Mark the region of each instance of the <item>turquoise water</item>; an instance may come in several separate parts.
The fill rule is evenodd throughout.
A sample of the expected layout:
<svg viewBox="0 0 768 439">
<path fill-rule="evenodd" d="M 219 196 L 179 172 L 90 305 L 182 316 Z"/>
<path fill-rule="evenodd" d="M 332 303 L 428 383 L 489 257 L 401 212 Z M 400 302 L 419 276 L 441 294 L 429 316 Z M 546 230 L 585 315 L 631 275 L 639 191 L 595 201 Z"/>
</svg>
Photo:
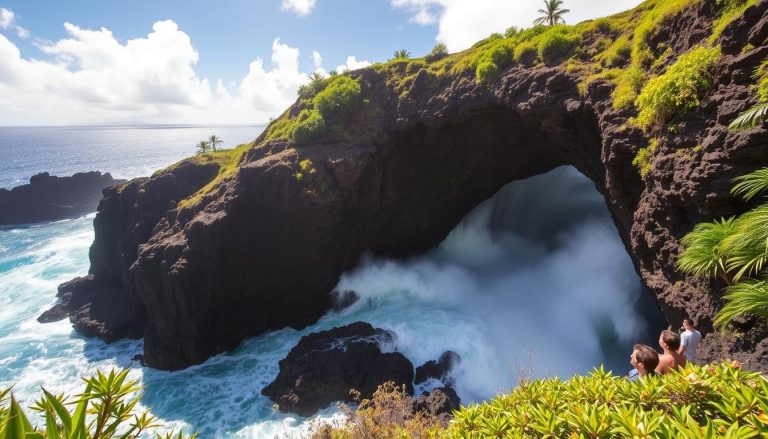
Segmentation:
<svg viewBox="0 0 768 439">
<path fill-rule="evenodd" d="M 625 359 L 632 342 L 646 337 L 647 324 L 634 309 L 641 292 L 638 278 L 600 198 L 589 181 L 571 169 L 559 169 L 552 173 L 512 185 L 474 211 L 433 252 L 407 261 L 392 261 L 366 256 L 357 268 L 343 275 L 338 289 L 357 291 L 362 300 L 342 312 L 326 315 L 318 323 L 302 331 L 286 329 L 244 341 L 235 351 L 215 357 L 203 364 L 173 373 L 146 369 L 130 359 L 142 350 L 142 341 L 129 340 L 107 345 L 97 340 L 84 340 L 72 331 L 68 321 L 42 325 L 34 319 L 54 303 L 57 284 L 88 272 L 88 248 L 93 238 L 92 216 L 21 229 L 0 229 L 0 387 L 13 385 L 16 396 L 25 404 L 33 403 L 41 386 L 53 391 L 74 393 L 81 387 L 79 377 L 113 367 L 129 368 L 132 377 L 144 384 L 144 404 L 169 427 L 201 432 L 205 438 L 300 436 L 307 427 L 307 420 L 273 412 L 271 403 L 259 391 L 277 375 L 279 362 L 304 334 L 360 320 L 395 332 L 397 339 L 391 348 L 403 352 L 417 366 L 451 348 L 463 358 L 455 373 L 457 390 L 464 402 L 486 399 L 514 385 L 519 365 L 529 364 L 537 376 L 568 376 L 603 363 L 623 374 L 629 367 Z M 318 415 L 322 420 L 339 416 L 333 408 Z M 123 163 L 135 163 L 126 158 L 111 162 L 117 174 Z M 157 162 L 148 169 L 166 164 Z"/>
</svg>

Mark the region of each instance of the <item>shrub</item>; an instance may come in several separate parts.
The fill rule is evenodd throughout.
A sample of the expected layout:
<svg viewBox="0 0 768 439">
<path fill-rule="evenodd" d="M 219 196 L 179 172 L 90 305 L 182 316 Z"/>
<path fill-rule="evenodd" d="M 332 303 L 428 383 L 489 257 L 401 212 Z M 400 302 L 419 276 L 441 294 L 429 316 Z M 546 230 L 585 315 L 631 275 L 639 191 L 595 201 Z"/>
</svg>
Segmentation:
<svg viewBox="0 0 768 439">
<path fill-rule="evenodd" d="M 484 61 L 477 66 L 476 73 L 476 77 L 478 81 L 483 83 L 487 83 L 495 79 L 499 72 L 499 69 L 497 65 L 491 61 Z"/>
<path fill-rule="evenodd" d="M 347 76 L 337 76 L 326 88 L 316 95 L 313 100 L 315 107 L 327 122 L 334 123 L 342 120 L 358 108 L 362 103 L 361 87 L 359 81 Z"/>
<path fill-rule="evenodd" d="M 768 59 L 760 64 L 756 70 L 755 76 L 758 82 L 757 87 L 757 93 L 759 102 L 764 103 L 768 102 Z"/>
<path fill-rule="evenodd" d="M 521 32 L 520 28 L 515 26 L 511 26 L 505 30 L 504 37 L 509 38 L 513 37 L 517 35 Z"/>
<path fill-rule="evenodd" d="M 428 62 L 433 62 L 442 58 L 448 55 L 448 53 L 446 45 L 442 43 L 437 43 L 430 52 L 424 59 Z"/>
<path fill-rule="evenodd" d="M 326 130 L 325 121 L 322 115 L 317 109 L 307 113 L 305 118 L 296 126 L 293 135 L 294 142 L 298 145 L 304 145 L 311 141 L 316 139 L 324 134 Z"/>
<path fill-rule="evenodd" d="M 507 41 L 499 41 L 490 48 L 485 56 L 488 59 L 501 68 L 508 66 L 513 60 L 514 52 L 513 48 Z"/>
<path fill-rule="evenodd" d="M 299 97 L 305 99 L 310 99 L 318 93 L 323 90 L 326 85 L 327 81 L 321 74 L 317 73 L 313 73 L 309 75 L 310 82 L 306 84 L 300 86 L 298 92 Z"/>
<path fill-rule="evenodd" d="M 514 60 L 519 63 L 526 65 L 530 65 L 534 63 L 537 57 L 538 51 L 536 45 L 530 42 L 525 42 L 516 46 L 514 50 Z"/>
<path fill-rule="evenodd" d="M 642 178 L 645 177 L 648 172 L 653 169 L 653 158 L 658 146 L 658 139 L 652 138 L 646 147 L 639 149 L 632 163 L 638 170 Z"/>
<path fill-rule="evenodd" d="M 0 438 L 16 439 L 29 438 L 84 439 L 110 439 L 114 437 L 127 438 L 139 437 L 149 429 L 159 426 L 154 417 L 147 412 L 137 413 L 134 408 L 140 399 L 129 397 L 140 389 L 135 381 L 126 381 L 128 370 L 118 372 L 112 371 L 106 375 L 99 371 L 95 376 L 84 380 L 86 384 L 85 390 L 75 397 L 69 398 L 62 395 L 55 395 L 43 389 L 43 395 L 31 409 L 44 415 L 46 427 L 33 427 L 26 412 L 20 406 L 8 389 L 0 392 Z M 175 436 L 170 433 L 164 436 L 157 435 L 156 437 L 169 439 Z M 177 439 L 183 439 L 182 433 L 178 432 Z M 72 411 L 66 406 L 74 406 Z M 197 434 L 189 437 L 194 439 Z"/>
<path fill-rule="evenodd" d="M 537 49 L 539 57 L 546 63 L 552 62 L 565 56 L 580 43 L 580 36 L 573 33 L 569 27 L 563 26 L 553 26 L 539 37 Z"/>
<path fill-rule="evenodd" d="M 683 113 L 697 107 L 700 95 L 711 87 L 711 80 L 710 71 L 719 59 L 720 53 L 719 47 L 712 48 L 698 47 L 683 55 L 663 74 L 648 81 L 635 102 L 639 109 L 639 113 L 634 122 L 637 126 L 646 130 L 655 125 L 663 124 L 667 120 L 674 115 Z"/>
<path fill-rule="evenodd" d="M 412 60 L 407 63 L 406 67 L 405 72 L 407 75 L 411 75 L 416 73 L 427 64 L 422 60 Z"/>
<path fill-rule="evenodd" d="M 444 436 L 450 438 L 499 437 L 563 438 L 616 437 L 730 437 L 755 437 L 768 431 L 768 382 L 760 374 L 741 370 L 740 364 L 734 362 L 711 366 L 697 366 L 692 364 L 663 376 L 649 377 L 634 383 L 598 368 L 587 376 L 576 376 L 566 381 L 554 378 L 524 382 L 511 393 L 498 396 L 489 402 L 464 407 L 456 413 Z"/>
<path fill-rule="evenodd" d="M 624 70 L 623 74 L 619 75 L 616 80 L 616 87 L 612 93 L 613 103 L 614 108 L 623 108 L 632 105 L 636 99 L 638 91 L 640 90 L 645 79 L 645 74 L 641 67 L 633 65 Z"/>
</svg>

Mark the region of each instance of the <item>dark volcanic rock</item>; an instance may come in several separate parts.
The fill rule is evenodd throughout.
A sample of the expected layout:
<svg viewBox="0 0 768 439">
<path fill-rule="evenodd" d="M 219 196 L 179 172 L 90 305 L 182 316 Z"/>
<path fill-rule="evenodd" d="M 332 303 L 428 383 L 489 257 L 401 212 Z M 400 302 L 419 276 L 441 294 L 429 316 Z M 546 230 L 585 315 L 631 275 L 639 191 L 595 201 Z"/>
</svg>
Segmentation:
<svg viewBox="0 0 768 439">
<path fill-rule="evenodd" d="M 450 419 L 452 411 L 460 409 L 461 401 L 454 389 L 450 387 L 441 387 L 433 389 L 430 393 L 424 393 L 414 400 L 414 411 L 427 413 L 436 416 L 445 426 Z"/>
<path fill-rule="evenodd" d="M 108 173 L 93 172 L 79 173 L 66 177 L 50 176 L 47 172 L 31 176 L 29 184 L 16 187 L 10 190 L 0 188 L 0 225 L 14 225 L 57 220 L 76 217 L 94 212 L 102 196 L 102 189 L 122 183 L 126 180 L 116 180 Z"/>
<path fill-rule="evenodd" d="M 489 84 L 478 84 L 473 72 L 446 73 L 436 77 L 427 70 L 406 78 L 406 63 L 364 69 L 349 73 L 360 81 L 366 104 L 344 121 L 344 135 L 329 134 L 299 148 L 286 139 L 267 140 L 264 133 L 247 152 L 237 169 L 217 181 L 200 202 L 180 209 L 176 203 L 206 185 L 219 173 L 218 165 L 187 161 L 161 174 L 108 190 L 94 222 L 96 237 L 91 250 L 91 272 L 109 295 L 113 290 L 130 303 L 135 327 L 144 327 L 145 362 L 153 368 L 176 369 L 202 362 L 209 356 L 235 348 L 244 338 L 284 327 L 305 328 L 333 307 L 330 294 L 341 273 L 354 267 L 364 254 L 403 259 L 437 246 L 466 213 L 510 182 L 570 164 L 592 180 L 605 199 L 620 236 L 642 280 L 674 327 L 687 315 L 696 320 L 702 333 L 712 333 L 712 319 L 721 306 L 722 284 L 680 274 L 675 265 L 681 249 L 678 241 L 699 222 L 742 213 L 750 208 L 729 193 L 733 178 L 768 165 L 768 131 L 765 126 L 733 133 L 726 129 L 733 116 L 755 104 L 752 74 L 768 53 L 768 1 L 762 0 L 728 25 L 719 38 L 724 53 L 713 72 L 712 89 L 700 98 L 701 106 L 668 122 L 675 130 L 661 129 L 646 133 L 629 123 L 637 109 L 613 109 L 611 83 L 597 79 L 578 91 L 589 69 L 570 71 L 563 64 L 552 66 L 510 64 Z M 648 38 L 651 52 L 657 56 L 669 50 L 668 57 L 650 76 L 658 73 L 707 36 L 718 9 L 715 0 L 702 0 L 665 20 Z M 752 336 L 737 340 L 734 336 L 706 337 L 701 348 L 704 353 L 728 352 L 739 355 L 762 350 L 759 329 Z M 631 161 L 653 138 L 659 141 L 650 170 L 642 179 Z M 584 42 L 613 38 L 598 27 Z M 296 117 L 307 105 L 300 99 L 285 114 Z M 768 371 L 768 360 L 758 355 L 750 367 Z M 590 46 L 575 55 L 588 63 Z"/>
<path fill-rule="evenodd" d="M 435 379 L 441 381 L 444 385 L 449 386 L 453 385 L 453 380 L 449 375 L 452 368 L 461 361 L 461 357 L 454 351 L 445 351 L 437 361 L 431 360 L 427 362 L 423 365 L 416 368 L 414 384 L 420 384 L 430 379 Z"/>
<path fill-rule="evenodd" d="M 277 403 L 282 411 L 292 412 L 304 416 L 310 416 L 335 401 L 353 401 L 349 391 L 353 389 L 360 392 L 363 398 L 370 398 L 378 386 L 388 381 L 406 385 L 408 393 L 413 394 L 413 365 L 400 353 L 382 353 L 380 345 L 393 342 L 391 333 L 380 329 L 375 329 L 369 323 L 357 322 L 349 325 L 304 336 L 280 363 L 280 372 L 276 379 L 262 390 L 263 394 Z"/>
</svg>

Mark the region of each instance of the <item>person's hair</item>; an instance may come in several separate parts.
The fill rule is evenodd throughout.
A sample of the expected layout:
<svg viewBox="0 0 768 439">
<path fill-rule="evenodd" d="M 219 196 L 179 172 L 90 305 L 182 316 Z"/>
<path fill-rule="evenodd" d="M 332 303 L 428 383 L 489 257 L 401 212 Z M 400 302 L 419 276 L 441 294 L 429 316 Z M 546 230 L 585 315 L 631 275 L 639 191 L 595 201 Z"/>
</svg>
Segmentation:
<svg viewBox="0 0 768 439">
<path fill-rule="evenodd" d="M 675 332 L 668 330 L 663 330 L 661 333 L 661 338 L 663 342 L 667 345 L 670 350 L 676 351 L 679 349 L 681 340 L 679 335 Z"/>
<path fill-rule="evenodd" d="M 687 318 L 683 320 L 683 323 L 686 323 L 693 327 L 695 327 L 694 323 L 691 319 Z"/>
<path fill-rule="evenodd" d="M 659 363 L 659 358 L 658 354 L 654 349 L 649 346 L 642 344 L 634 344 L 635 357 L 636 361 L 643 364 L 646 371 L 650 373 L 655 370 Z"/>
</svg>

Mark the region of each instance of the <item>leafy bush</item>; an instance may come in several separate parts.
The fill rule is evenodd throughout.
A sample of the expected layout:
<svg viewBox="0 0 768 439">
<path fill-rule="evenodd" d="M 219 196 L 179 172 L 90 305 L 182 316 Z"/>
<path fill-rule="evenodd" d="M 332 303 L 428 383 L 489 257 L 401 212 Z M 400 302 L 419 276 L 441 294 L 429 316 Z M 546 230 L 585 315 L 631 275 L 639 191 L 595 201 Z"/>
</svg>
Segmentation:
<svg viewBox="0 0 768 439">
<path fill-rule="evenodd" d="M 484 58 L 490 60 L 500 68 L 503 68 L 509 65 L 513 60 L 514 51 L 512 46 L 506 41 L 500 41 L 493 45 L 484 56 Z"/>
<path fill-rule="evenodd" d="M 421 60 L 412 60 L 407 63 L 405 72 L 407 75 L 411 75 L 416 73 L 426 65 L 425 61 Z"/>
<path fill-rule="evenodd" d="M 724 363 L 717 366 L 689 366 L 662 376 L 650 377 L 634 382 L 597 368 L 590 376 L 576 376 L 566 381 L 555 378 L 524 382 L 509 394 L 501 395 L 486 403 L 464 407 L 456 413 L 453 421 L 442 436 L 449 438 L 521 437 L 542 438 L 567 438 L 629 437 L 644 438 L 756 437 L 768 433 L 768 382 L 758 373 L 741 371 L 739 363 Z"/>
<path fill-rule="evenodd" d="M 437 43 L 430 52 L 424 59 L 428 62 L 433 62 L 442 58 L 448 55 L 448 53 L 446 45 L 442 43 Z"/>
<path fill-rule="evenodd" d="M 299 97 L 305 99 L 310 99 L 318 93 L 324 89 L 328 81 L 321 74 L 317 73 L 313 73 L 309 75 L 310 82 L 306 84 L 300 86 L 298 92 Z"/>
<path fill-rule="evenodd" d="M 29 438 L 33 439 L 90 439 L 133 438 L 138 437 L 149 429 L 159 426 L 149 412 L 136 413 L 135 407 L 139 400 L 130 396 L 141 390 L 135 381 L 127 381 L 128 369 L 117 373 L 113 371 L 106 375 L 99 371 L 95 376 L 84 380 L 86 384 L 85 391 L 72 398 L 52 394 L 44 389 L 41 398 L 31 409 L 42 414 L 45 420 L 45 427 L 34 427 L 30 421 L 27 414 L 18 403 L 8 389 L 0 391 L 0 438 L 15 439 Z M 170 433 L 164 436 L 156 435 L 156 437 L 169 439 L 175 436 Z M 182 432 L 174 437 L 182 439 Z M 73 407 L 72 411 L 67 406 Z M 189 437 L 195 438 L 196 434 Z"/>
<path fill-rule="evenodd" d="M 761 63 L 756 70 L 755 75 L 758 82 L 757 87 L 757 93 L 759 102 L 764 103 L 768 102 L 768 60 Z"/>
<path fill-rule="evenodd" d="M 683 55 L 663 74 L 648 81 L 635 102 L 640 111 L 634 122 L 637 126 L 646 130 L 655 125 L 660 125 L 674 115 L 683 113 L 697 107 L 700 95 L 711 87 L 711 78 L 710 71 L 720 57 L 720 51 L 719 47 L 712 48 L 698 47 Z"/>
<path fill-rule="evenodd" d="M 308 113 L 301 119 L 303 119 L 295 128 L 293 135 L 293 139 L 297 145 L 302 145 L 306 144 L 312 140 L 316 139 L 324 134 L 326 129 L 325 124 L 325 120 L 318 110 L 314 110 L 310 112 L 303 110 Z"/>
<path fill-rule="evenodd" d="M 646 147 L 639 149 L 632 163 L 639 171 L 641 177 L 645 177 L 645 175 L 653 169 L 653 158 L 658 146 L 658 139 L 652 138 Z"/>
<path fill-rule="evenodd" d="M 497 65 L 491 61 L 485 61 L 478 65 L 476 72 L 476 77 L 478 81 L 483 83 L 487 83 L 495 79 L 499 72 L 499 69 Z"/>
<path fill-rule="evenodd" d="M 316 95 L 313 100 L 315 107 L 327 122 L 334 123 L 343 119 L 356 110 L 362 103 L 361 87 L 359 81 L 347 76 L 338 76 L 326 86 L 326 88 Z"/>
<path fill-rule="evenodd" d="M 505 30 L 504 37 L 509 38 L 513 37 L 517 35 L 521 32 L 520 28 L 515 26 L 511 26 Z"/>
<path fill-rule="evenodd" d="M 736 19 L 749 7 L 753 5 L 758 1 L 755 0 L 717 0 L 716 4 L 722 8 L 718 17 L 713 24 L 713 31 L 708 41 L 712 43 L 718 38 L 727 25 Z"/>
<path fill-rule="evenodd" d="M 557 25 L 551 27 L 539 37 L 537 48 L 539 57 L 546 63 L 555 61 L 565 56 L 580 43 L 581 39 L 579 35 L 573 33 L 571 27 Z"/>
<path fill-rule="evenodd" d="M 538 54 L 538 50 L 536 45 L 530 42 L 526 42 L 520 44 L 515 47 L 514 52 L 514 60 L 519 63 L 526 65 L 530 65 L 534 63 L 536 59 Z"/>
</svg>

